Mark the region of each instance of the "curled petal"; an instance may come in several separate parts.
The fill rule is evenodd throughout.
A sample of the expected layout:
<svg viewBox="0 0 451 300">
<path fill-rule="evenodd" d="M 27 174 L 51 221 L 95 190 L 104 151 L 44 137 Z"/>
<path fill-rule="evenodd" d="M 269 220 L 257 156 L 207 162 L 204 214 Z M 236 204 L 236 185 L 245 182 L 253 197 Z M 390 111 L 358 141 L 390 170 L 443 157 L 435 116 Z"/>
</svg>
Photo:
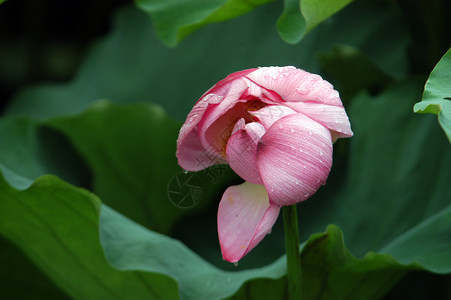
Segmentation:
<svg viewBox="0 0 451 300">
<path fill-rule="evenodd" d="M 257 163 L 257 146 L 260 139 L 264 134 L 265 130 L 261 124 L 254 122 L 245 125 L 243 129 L 239 130 L 232 134 L 227 144 L 226 153 L 227 161 L 232 169 L 242 178 L 247 181 L 256 184 L 262 184 L 258 170 Z"/>
<path fill-rule="evenodd" d="M 302 114 L 298 113 L 283 117 L 272 125 L 260 141 L 257 148 L 258 164 L 260 176 L 269 194 L 271 204 L 280 205 L 291 205 L 304 200 L 311 196 L 319 187 L 325 183 L 332 165 L 332 138 L 330 130 L 319 123 Z"/>
<path fill-rule="evenodd" d="M 214 94 L 218 95 L 223 96 L 228 92 L 230 84 L 236 79 L 241 78 L 254 71 L 258 69 L 254 68 L 252 69 L 248 69 L 236 72 L 233 73 L 228 75 L 227 77 L 223 79 L 218 82 L 206 92 L 202 95 L 201 99 L 207 95 L 210 94 Z"/>
<path fill-rule="evenodd" d="M 292 67 L 266 67 L 264 68 L 260 68 L 246 75 L 247 79 L 248 78 L 258 85 L 265 89 L 273 91 L 282 97 L 286 101 L 290 102 L 292 101 L 299 102 L 312 101 L 329 105 L 339 106 L 343 105 L 337 92 L 330 83 L 322 79 L 321 76 L 314 74 Z"/>
<path fill-rule="evenodd" d="M 264 127 L 266 130 L 273 125 L 274 122 L 287 115 L 293 114 L 297 112 L 289 107 L 281 105 L 269 105 L 271 106 L 266 106 L 256 111 L 253 111 L 249 113 L 254 116 Z"/>
<path fill-rule="evenodd" d="M 198 131 L 198 124 L 202 119 L 208 107 L 219 103 L 223 98 L 213 94 L 206 94 L 196 104 L 188 115 L 186 120 L 181 129 L 177 141 L 177 151 L 176 155 L 180 166 L 184 169 L 190 171 L 196 171 L 201 170 L 217 163 L 219 157 L 207 153 L 201 143 Z"/>
<path fill-rule="evenodd" d="M 237 121 L 233 128 L 232 133 L 232 135 L 236 132 L 240 130 L 243 130 L 244 129 L 246 124 L 244 118 L 241 118 L 241 119 Z"/>
<path fill-rule="evenodd" d="M 264 186 L 245 182 L 244 184 L 229 187 L 225 192 L 219 205 L 218 214 L 218 231 L 221 250 L 224 259 L 230 262 L 237 262 L 260 242 L 266 234 L 270 233 L 272 227 L 277 219 L 280 208 L 274 205 L 270 205 L 267 193 Z"/>
<path fill-rule="evenodd" d="M 257 69 L 249 69 L 236 72 L 231 74 L 216 84 L 205 93 L 201 97 L 188 115 L 185 122 L 181 128 L 177 142 L 177 157 L 180 165 L 183 169 L 191 171 L 198 171 L 218 163 L 222 163 L 223 159 L 214 151 L 205 147 L 202 143 L 199 132 L 199 123 L 216 107 L 223 101 L 225 96 L 230 92 L 233 94 L 232 84 L 235 80 L 244 76 L 256 70 Z"/>
<path fill-rule="evenodd" d="M 243 118 L 248 122 L 252 120 L 248 112 L 249 108 L 255 105 L 259 106 L 262 105 L 260 101 L 256 100 L 249 101 L 245 99 L 241 99 L 242 93 L 249 88 L 248 81 L 242 78 L 238 78 L 231 83 L 226 94 L 222 95 L 223 99 L 218 105 L 209 107 L 204 116 L 199 124 L 199 137 L 204 148 L 210 149 L 219 156 L 224 156 L 225 147 L 228 139 L 230 136 L 237 121 Z"/>
<path fill-rule="evenodd" d="M 333 106 L 311 102 L 293 102 L 285 104 L 294 110 L 303 114 L 320 123 L 331 130 L 333 138 L 334 143 L 336 139 L 344 137 L 351 137 L 353 134 L 349 120 L 344 107 L 340 106 Z"/>
<path fill-rule="evenodd" d="M 257 110 L 269 104 L 273 104 L 277 101 L 283 101 L 274 97 L 270 93 L 249 80 L 243 77 L 235 80 L 231 82 L 225 94 L 220 94 L 223 99 L 218 105 L 209 107 L 199 125 L 199 136 L 204 147 L 206 148 L 211 147 L 219 155 L 224 155 L 223 151 L 227 141 L 230 136 L 235 123 L 240 119 L 244 118 L 246 122 L 251 122 L 252 118 L 250 112 Z M 275 98 L 274 102 L 269 97 Z"/>
</svg>

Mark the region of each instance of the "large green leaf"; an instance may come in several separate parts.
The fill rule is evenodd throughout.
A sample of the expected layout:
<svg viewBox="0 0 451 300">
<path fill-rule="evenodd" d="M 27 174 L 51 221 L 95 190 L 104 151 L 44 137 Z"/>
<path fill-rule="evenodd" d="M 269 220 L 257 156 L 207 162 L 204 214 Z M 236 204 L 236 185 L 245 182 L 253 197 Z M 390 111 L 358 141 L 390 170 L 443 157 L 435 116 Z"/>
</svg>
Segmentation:
<svg viewBox="0 0 451 300">
<path fill-rule="evenodd" d="M 66 134 L 86 160 L 93 172 L 93 191 L 113 207 L 141 223 L 158 231 L 167 232 L 173 222 L 184 211 L 177 208 L 169 201 L 166 188 L 171 178 L 182 171 L 177 165 L 175 154 L 176 143 L 175 138 L 181 125 L 168 117 L 160 107 L 147 104 L 128 106 L 115 106 L 103 100 L 94 105 L 84 113 L 76 116 L 59 118 L 49 121 L 52 126 Z"/>
<path fill-rule="evenodd" d="M 393 86 L 382 94 L 372 97 L 365 93 L 354 99 L 348 112 L 355 135 L 350 139 L 349 162 L 346 177 L 339 173 L 334 173 L 334 168 L 325 189 L 321 189 L 318 195 L 300 206 L 301 220 L 301 231 L 316 232 L 327 222 L 338 224 L 343 231 L 350 251 L 359 257 L 364 255 L 368 250 L 390 254 L 403 263 L 418 262 L 430 271 L 441 273 L 451 272 L 451 226 L 451 214 L 449 182 L 451 182 L 451 148 L 431 117 L 417 118 L 411 111 L 411 105 L 421 92 L 421 80 L 411 78 L 410 80 Z M 335 148 L 336 154 L 341 150 L 339 142 Z M 335 171 L 343 172 L 342 168 Z"/>
<path fill-rule="evenodd" d="M 51 175 L 47 175 L 37 178 L 30 187 L 25 190 L 17 190 L 9 186 L 4 179 L 0 177 L 0 233 L 16 245 L 45 273 L 62 289 L 72 298 L 81 300 L 96 299 L 177 299 L 177 285 L 173 280 L 163 275 L 133 271 L 121 272 L 111 267 L 105 259 L 99 240 L 98 225 L 98 216 L 100 205 L 99 199 L 90 192 L 70 185 Z"/>
<path fill-rule="evenodd" d="M 2 146 L 0 150 L 0 169 L 3 173 L 6 179 L 13 187 L 22 189 L 28 187 L 34 179 L 44 174 L 55 174 L 76 185 L 85 187 L 89 186 L 90 175 L 85 163 L 73 149 L 66 137 L 48 127 L 38 126 L 36 121 L 24 118 L 16 119 L 4 118 L 0 120 L 0 143 Z"/>
<path fill-rule="evenodd" d="M 182 169 L 178 166 L 175 154 L 176 148 L 176 140 L 181 124 L 168 117 L 161 107 L 147 103 L 128 105 L 116 105 L 106 101 L 99 101 L 82 114 L 70 117 L 62 117 L 50 120 L 46 123 L 65 133 L 88 163 L 93 173 L 93 183 L 92 190 L 112 207 L 142 224 L 159 232 L 167 233 L 174 225 L 177 220 L 184 215 L 192 214 L 205 208 L 215 197 L 217 189 L 224 190 L 220 182 L 213 182 L 206 173 L 188 175 L 196 180 L 199 194 L 192 199 L 197 201 L 184 206 L 178 203 L 171 193 L 176 192 L 185 193 L 178 190 L 177 180 L 184 177 Z M 223 172 L 222 180 L 228 179 L 233 172 Z"/>
<path fill-rule="evenodd" d="M 169 114 L 183 121 L 196 100 L 217 81 L 237 70 L 269 65 L 293 65 L 311 72 L 319 73 L 321 69 L 319 64 L 313 59 L 318 52 L 327 52 L 336 43 L 353 46 L 364 54 L 383 71 L 396 78 L 406 74 L 406 47 L 408 43 L 408 36 L 399 13 L 391 4 L 377 5 L 366 2 L 355 2 L 328 22 L 322 24 L 297 45 L 288 45 L 281 41 L 272 23 L 267 21 L 277 19 L 282 3 L 276 2 L 258 8 L 245 18 L 239 18 L 229 22 L 207 27 L 195 34 L 175 49 L 168 49 L 160 44 L 153 33 L 152 23 L 147 16 L 136 8 L 127 7 L 118 11 L 112 33 L 93 47 L 74 79 L 66 84 L 41 84 L 23 89 L 12 100 L 6 114 L 26 115 L 41 119 L 59 115 L 81 112 L 91 103 L 99 99 L 108 99 L 114 102 L 152 101 L 163 106 Z M 229 35 L 223 32 L 234 32 Z"/>
<path fill-rule="evenodd" d="M 30 295 L 33 295 L 34 300 L 41 300 L 54 299 L 67 300 L 71 299 L 64 292 L 56 288 L 54 284 L 20 251 L 13 245 L 1 236 L 0 237 L 0 247 L 1 251 L 0 260 L 0 288 L 2 292 L 2 298 L 13 300 L 30 299 Z"/>
<path fill-rule="evenodd" d="M 296 43 L 300 41 L 306 33 L 310 31 L 322 22 L 342 9 L 354 0 L 284 0 L 285 5 L 284 10 L 278 21 L 277 26 L 281 37 L 288 43 Z"/>
<path fill-rule="evenodd" d="M 438 115 L 439 122 L 450 142 L 451 142 L 451 70 L 451 49 L 449 49 L 432 71 L 426 83 L 423 95 L 422 101 L 415 104 L 414 111 L 418 113 L 432 113 Z"/>
<path fill-rule="evenodd" d="M 4 180 L 0 180 L 0 232 L 14 243 L 61 288 L 74 299 L 178 299 L 176 283 L 167 276 L 173 277 L 177 281 L 181 299 L 221 299 L 234 294 L 244 282 L 249 299 L 257 299 L 263 290 L 248 287 L 260 282 L 247 281 L 256 278 L 267 278 L 271 284 L 266 286 L 263 291 L 270 286 L 274 295 L 283 295 L 285 289 L 284 276 L 286 258 L 282 257 L 272 264 L 258 269 L 235 272 L 226 272 L 213 267 L 176 240 L 148 230 L 126 218 L 105 205 L 100 209 L 100 233 L 107 257 L 120 271 L 112 269 L 106 262 L 100 247 L 98 233 L 99 199 L 88 191 L 74 187 L 53 176 L 47 175 L 38 178 L 30 187 L 23 191 L 12 188 Z M 330 299 L 340 289 L 342 293 L 352 294 L 359 291 L 384 293 L 406 269 L 386 256 L 369 255 L 364 260 L 356 260 L 345 250 L 340 230 L 332 225 L 326 233 L 312 236 L 303 249 L 304 273 L 308 295 L 324 297 L 319 299 Z M 371 275 L 372 280 L 356 285 L 354 280 L 362 280 Z M 232 299 L 241 299 L 240 293 Z M 390 285 L 382 284 L 391 279 Z"/>
<path fill-rule="evenodd" d="M 283 279 L 278 280 L 286 271 L 284 256 L 268 266 L 244 271 L 226 272 L 212 267 L 177 241 L 147 230 L 104 206 L 101 211 L 100 230 L 102 243 L 108 260 L 116 267 L 122 270 L 140 270 L 165 274 L 176 279 L 180 287 L 181 299 L 204 299 L 213 300 L 232 295 L 245 281 L 255 278 L 271 278 L 262 281 L 267 285 L 263 287 L 260 279 L 246 283 L 238 294 L 229 299 L 260 299 L 271 294 L 271 299 L 284 299 L 285 283 Z M 309 238 L 302 250 L 302 265 L 306 299 L 374 299 L 378 299 L 404 274 L 405 270 L 418 268 L 418 266 L 403 266 L 388 255 L 382 255 L 371 253 L 361 260 L 356 259 L 346 250 L 341 232 L 336 226 L 329 226 L 326 233 L 316 234 Z"/>
<path fill-rule="evenodd" d="M 176 45 L 187 35 L 193 31 L 209 23 L 219 22 L 234 18 L 250 11 L 256 7 L 275 0 L 255 0 L 251 1 L 237 0 L 190 0 L 186 1 L 172 0 L 135 0 L 137 6 L 150 15 L 151 15 L 155 23 L 155 28 L 158 35 L 167 45 L 172 46 Z"/>
</svg>

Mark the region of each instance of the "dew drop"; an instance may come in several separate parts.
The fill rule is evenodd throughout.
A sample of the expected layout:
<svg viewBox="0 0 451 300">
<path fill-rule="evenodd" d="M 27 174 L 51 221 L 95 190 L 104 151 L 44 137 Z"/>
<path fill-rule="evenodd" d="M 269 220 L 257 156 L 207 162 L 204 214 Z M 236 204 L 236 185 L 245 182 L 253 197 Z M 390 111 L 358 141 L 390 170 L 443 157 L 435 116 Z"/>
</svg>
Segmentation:
<svg viewBox="0 0 451 300">
<path fill-rule="evenodd" d="M 290 129 L 290 132 L 293 133 L 295 132 L 294 129 Z"/>
<path fill-rule="evenodd" d="M 206 101 L 210 100 L 214 95 L 215 94 L 207 94 L 204 98 L 203 100 Z"/>
<path fill-rule="evenodd" d="M 183 172 L 184 174 L 188 174 L 189 171 L 188 170 L 184 170 Z"/>
<path fill-rule="evenodd" d="M 234 266 L 237 267 L 238 265 L 237 261 L 235 264 L 234 262 Z"/>
<path fill-rule="evenodd" d="M 296 92 L 301 95 L 306 95 L 310 92 L 304 87 L 299 87 L 295 89 Z"/>
</svg>

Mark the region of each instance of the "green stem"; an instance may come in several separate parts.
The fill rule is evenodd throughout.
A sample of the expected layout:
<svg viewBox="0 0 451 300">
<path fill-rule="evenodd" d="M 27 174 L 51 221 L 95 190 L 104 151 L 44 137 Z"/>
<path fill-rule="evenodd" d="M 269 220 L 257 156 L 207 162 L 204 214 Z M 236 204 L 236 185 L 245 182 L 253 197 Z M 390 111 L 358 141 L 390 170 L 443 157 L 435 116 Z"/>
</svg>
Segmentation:
<svg viewBox="0 0 451 300">
<path fill-rule="evenodd" d="M 297 214 L 296 205 L 289 206 L 283 206 L 283 212 L 285 235 L 285 240 L 287 259 L 287 269 L 288 291 L 288 300 L 298 300 L 302 299 L 302 285 L 301 264 L 301 260 L 299 244 L 299 232 L 297 218 Z"/>
</svg>

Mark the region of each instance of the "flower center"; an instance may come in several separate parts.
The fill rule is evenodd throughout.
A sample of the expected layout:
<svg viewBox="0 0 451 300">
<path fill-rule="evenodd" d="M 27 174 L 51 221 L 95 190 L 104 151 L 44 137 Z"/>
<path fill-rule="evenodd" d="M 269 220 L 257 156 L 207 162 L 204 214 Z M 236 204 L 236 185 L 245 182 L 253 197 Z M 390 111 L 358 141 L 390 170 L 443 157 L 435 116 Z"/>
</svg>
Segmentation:
<svg viewBox="0 0 451 300">
<path fill-rule="evenodd" d="M 245 102 L 241 102 L 237 103 L 234 107 L 230 109 L 221 116 L 213 123 L 211 125 L 206 132 L 206 138 L 209 143 L 217 153 L 226 159 L 226 151 L 227 143 L 232 133 L 233 129 L 235 125 L 240 119 L 244 119 L 246 124 L 255 121 L 255 118 L 249 114 L 249 111 L 256 111 L 267 105 L 258 99 L 254 99 Z"/>
</svg>

